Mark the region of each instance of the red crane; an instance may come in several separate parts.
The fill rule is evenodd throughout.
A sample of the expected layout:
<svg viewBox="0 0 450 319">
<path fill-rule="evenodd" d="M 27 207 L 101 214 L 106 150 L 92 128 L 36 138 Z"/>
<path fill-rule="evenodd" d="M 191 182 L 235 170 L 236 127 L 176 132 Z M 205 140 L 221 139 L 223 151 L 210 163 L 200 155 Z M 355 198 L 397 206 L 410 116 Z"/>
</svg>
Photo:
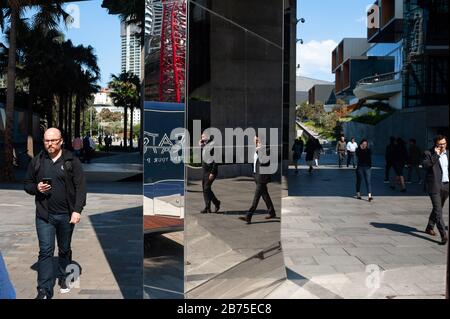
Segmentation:
<svg viewBox="0 0 450 319">
<path fill-rule="evenodd" d="M 184 96 L 185 88 L 185 68 L 186 46 L 186 22 L 187 18 L 186 11 L 186 1 L 163 0 L 163 11 L 161 37 L 160 64 L 160 82 L 159 93 L 160 101 L 171 102 L 181 102 Z"/>
</svg>

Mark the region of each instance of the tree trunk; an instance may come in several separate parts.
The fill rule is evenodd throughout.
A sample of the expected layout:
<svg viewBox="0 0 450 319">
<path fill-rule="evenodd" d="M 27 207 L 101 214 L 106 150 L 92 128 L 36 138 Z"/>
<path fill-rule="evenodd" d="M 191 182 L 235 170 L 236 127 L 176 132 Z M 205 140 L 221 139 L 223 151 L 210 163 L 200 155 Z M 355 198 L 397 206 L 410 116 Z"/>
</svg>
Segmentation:
<svg viewBox="0 0 450 319">
<path fill-rule="evenodd" d="M 80 95 L 76 95 L 75 110 L 75 121 L 74 125 L 75 127 L 75 137 L 80 137 L 80 123 L 81 105 L 81 100 L 79 96 Z M 84 112 L 83 113 L 84 115 Z"/>
<path fill-rule="evenodd" d="M 129 141 L 130 139 L 129 145 L 131 150 L 133 147 L 133 130 L 134 132 L 133 127 L 133 109 L 134 111 L 133 107 L 130 107 L 130 114 L 131 112 L 130 119 L 130 136 Z"/>
<path fill-rule="evenodd" d="M 51 106 L 49 104 L 47 107 L 47 128 L 49 128 L 53 126 L 53 110 Z"/>
<path fill-rule="evenodd" d="M 33 86 L 31 81 L 30 80 L 29 87 L 28 103 L 27 118 L 27 153 L 30 158 L 34 158 L 34 148 L 33 129 L 33 100 L 34 98 L 32 88 L 33 90 Z"/>
<path fill-rule="evenodd" d="M 5 110 L 6 116 L 4 138 L 4 162 L 3 177 L 5 181 L 14 181 L 13 166 L 13 138 L 14 116 L 15 91 L 16 69 L 16 34 L 17 22 L 19 18 L 19 4 L 15 1 L 7 1 L 11 9 L 10 26 L 10 42 L 8 58 L 7 85 L 6 108 Z"/>
<path fill-rule="evenodd" d="M 68 108 L 69 100 L 68 96 L 65 96 L 64 102 L 64 122 L 63 137 L 66 141 L 67 138 L 68 126 Z"/>
<path fill-rule="evenodd" d="M 127 115 L 128 111 L 128 107 L 124 107 L 124 125 L 123 142 L 124 140 L 123 148 L 126 149 L 127 145 L 127 132 L 128 126 L 127 128 L 128 121 L 128 117 Z"/>
<path fill-rule="evenodd" d="M 74 94 L 70 93 L 68 101 L 68 119 L 67 138 L 66 145 L 71 145 L 72 135 L 72 130 L 73 124 L 72 126 L 73 114 L 73 95 Z"/>
<path fill-rule="evenodd" d="M 85 112 L 85 108 L 83 108 L 82 115 L 82 124 L 81 133 L 82 131 L 84 135 L 86 123 Z"/>
<path fill-rule="evenodd" d="M 58 97 L 59 103 L 58 120 L 58 127 L 62 132 L 63 130 L 64 120 L 64 96 L 63 94 L 59 94 L 59 99 Z"/>
</svg>

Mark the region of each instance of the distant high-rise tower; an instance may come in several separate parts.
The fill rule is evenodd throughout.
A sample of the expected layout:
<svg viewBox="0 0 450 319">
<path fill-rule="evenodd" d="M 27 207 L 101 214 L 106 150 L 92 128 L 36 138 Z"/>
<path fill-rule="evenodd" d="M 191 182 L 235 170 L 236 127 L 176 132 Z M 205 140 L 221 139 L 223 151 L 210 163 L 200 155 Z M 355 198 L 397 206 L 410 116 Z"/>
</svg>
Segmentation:
<svg viewBox="0 0 450 319">
<path fill-rule="evenodd" d="M 121 25 L 121 72 L 131 72 L 140 78 L 141 72 L 141 50 L 139 36 L 139 28 L 133 24 L 129 24 L 122 22 Z"/>
</svg>

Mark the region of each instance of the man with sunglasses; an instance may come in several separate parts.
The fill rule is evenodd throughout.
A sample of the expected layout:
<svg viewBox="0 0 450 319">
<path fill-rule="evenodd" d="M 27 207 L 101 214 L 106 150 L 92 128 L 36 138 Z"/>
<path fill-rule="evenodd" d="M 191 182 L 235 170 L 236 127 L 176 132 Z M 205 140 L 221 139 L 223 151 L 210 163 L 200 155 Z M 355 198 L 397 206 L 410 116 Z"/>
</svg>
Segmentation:
<svg viewBox="0 0 450 319">
<path fill-rule="evenodd" d="M 58 271 L 57 275 L 61 293 L 66 293 L 70 291 L 70 285 L 67 281 L 67 268 L 72 262 L 71 240 L 74 226 L 79 223 L 82 210 L 86 203 L 86 193 L 85 178 L 80 161 L 68 151 L 62 148 L 63 142 L 61 131 L 55 128 L 49 128 L 44 135 L 44 149 L 29 164 L 24 184 L 25 191 L 29 194 L 35 196 L 36 212 L 36 227 L 39 244 L 38 271 L 37 287 L 38 293 L 36 299 L 51 299 L 53 295 L 54 278 L 53 263 L 53 258 L 55 247 L 55 237 L 58 244 Z"/>
<path fill-rule="evenodd" d="M 425 186 L 431 200 L 433 207 L 432 211 L 430 215 L 428 224 L 425 232 L 431 236 L 435 236 L 434 226 L 436 225 L 441 237 L 440 245 L 445 245 L 448 240 L 445 223 L 443 217 L 443 207 L 449 195 L 449 169 L 448 162 L 447 139 L 444 135 L 438 135 L 434 140 L 434 148 L 425 152 L 425 158 L 423 162 L 423 166 L 426 171 L 425 180 Z"/>
</svg>

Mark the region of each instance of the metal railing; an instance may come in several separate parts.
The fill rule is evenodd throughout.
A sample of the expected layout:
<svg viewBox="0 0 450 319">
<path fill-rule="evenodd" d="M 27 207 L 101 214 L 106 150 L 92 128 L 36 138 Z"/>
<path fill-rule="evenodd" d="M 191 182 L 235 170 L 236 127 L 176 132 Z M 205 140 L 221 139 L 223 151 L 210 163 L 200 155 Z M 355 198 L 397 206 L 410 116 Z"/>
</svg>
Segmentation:
<svg viewBox="0 0 450 319">
<path fill-rule="evenodd" d="M 400 79 L 400 76 L 401 72 L 399 71 L 397 72 L 392 72 L 379 75 L 376 75 L 364 78 L 357 82 L 357 86 L 367 84 L 373 84 L 381 82 L 395 80 Z"/>
</svg>

